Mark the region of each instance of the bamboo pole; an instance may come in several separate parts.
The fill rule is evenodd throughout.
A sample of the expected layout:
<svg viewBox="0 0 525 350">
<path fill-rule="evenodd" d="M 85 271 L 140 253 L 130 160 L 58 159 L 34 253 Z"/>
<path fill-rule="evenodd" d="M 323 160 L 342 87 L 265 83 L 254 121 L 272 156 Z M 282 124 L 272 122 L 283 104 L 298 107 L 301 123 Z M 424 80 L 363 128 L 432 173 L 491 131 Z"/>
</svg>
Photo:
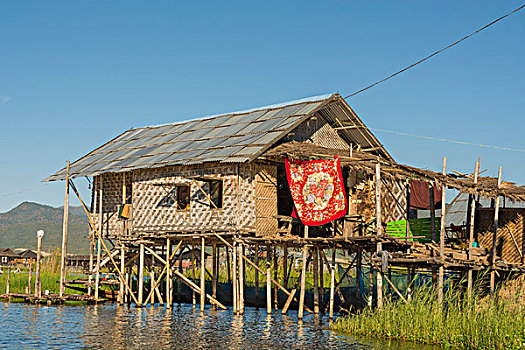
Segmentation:
<svg viewBox="0 0 525 350">
<path fill-rule="evenodd" d="M 31 257 L 29 260 L 28 283 L 28 294 L 31 294 L 32 288 L 32 274 L 33 260 Z"/>
<path fill-rule="evenodd" d="M 445 184 L 442 184 L 441 212 L 440 233 L 440 243 L 439 248 L 440 260 L 438 282 L 438 302 L 442 303 L 443 299 L 444 277 L 444 256 L 445 234 L 446 214 L 447 210 L 446 201 L 446 188 Z M 446 175 L 447 163 L 446 164 L 447 158 L 443 156 L 443 175 Z"/>
<path fill-rule="evenodd" d="M 333 320 L 334 305 L 335 285 L 335 260 L 336 259 L 332 258 L 332 261 L 330 265 L 330 291 L 329 312 L 329 318 Z M 332 255 L 334 258 L 335 254 L 335 249 L 333 249 L 333 255 Z"/>
<path fill-rule="evenodd" d="M 382 227 L 381 204 L 381 181 L 380 166 L 378 162 L 376 165 L 376 189 L 375 193 L 376 201 L 376 222 L 377 236 L 380 237 L 383 235 Z M 378 309 L 383 309 L 383 301 L 382 278 L 382 273 L 381 269 L 377 269 L 377 279 L 376 283 L 377 293 L 377 305 Z M 378 241 L 376 248 L 376 253 L 382 253 L 382 243 Z"/>
<path fill-rule="evenodd" d="M 325 292 L 324 285 L 324 265 L 321 257 L 325 254 L 322 248 L 318 248 L 318 252 L 320 257 L 319 264 L 319 288 L 320 296 L 319 303 L 321 311 L 322 312 L 324 305 L 325 307 L 324 292 Z"/>
<path fill-rule="evenodd" d="M 194 283 L 185 276 L 176 270 L 172 271 L 176 276 L 180 278 L 183 283 L 187 284 L 190 288 L 194 290 L 198 293 L 202 295 L 203 294 L 210 300 L 210 303 L 215 304 L 221 308 L 225 310 L 227 309 L 224 305 L 210 295 L 205 292 L 203 293 L 201 288 Z"/>
<path fill-rule="evenodd" d="M 218 280 L 217 261 L 217 244 L 214 243 L 212 246 L 212 294 L 214 298 L 217 298 L 217 284 Z M 212 307 L 215 308 L 215 305 Z"/>
<path fill-rule="evenodd" d="M 177 296 L 179 304 L 180 304 L 183 298 L 182 282 L 179 280 L 177 282 Z M 181 274 L 182 274 L 183 271 L 182 266 L 182 250 L 183 252 L 184 248 L 182 248 L 180 253 L 179 254 L 178 265 L 178 269 Z"/>
<path fill-rule="evenodd" d="M 99 202 L 98 206 L 99 212 L 99 233 L 97 243 L 97 263 L 96 267 L 95 286 L 95 299 L 97 300 L 99 299 L 100 277 L 101 250 L 101 238 L 103 227 L 103 174 L 98 177 L 99 181 L 99 193 L 98 198 Z"/>
<path fill-rule="evenodd" d="M 473 257 L 472 255 L 472 251 L 474 240 L 474 236 L 475 222 L 474 224 L 475 217 L 476 205 L 475 198 L 472 207 L 471 205 L 470 220 L 470 226 L 468 252 L 468 257 L 470 261 Z M 473 284 L 473 270 L 469 269 L 467 273 L 467 293 L 469 298 L 471 297 Z M 478 178 L 480 163 L 476 161 L 474 176 L 474 185 L 476 186 Z"/>
<path fill-rule="evenodd" d="M 43 235 L 44 235 L 44 231 L 40 230 L 37 233 L 37 257 L 35 271 L 35 297 L 41 298 L 41 291 L 39 287 L 40 285 L 40 267 L 42 239 Z"/>
<path fill-rule="evenodd" d="M 143 304 L 144 281 L 144 245 L 142 242 L 139 247 L 140 250 L 138 272 L 138 301 L 137 306 L 142 308 Z"/>
<path fill-rule="evenodd" d="M 125 281 L 119 280 L 119 288 L 118 303 L 122 305 L 124 302 L 124 295 L 125 291 L 124 282 Z M 125 247 L 123 243 L 121 244 L 120 257 L 120 267 L 121 271 L 124 271 L 125 267 Z"/>
<path fill-rule="evenodd" d="M 278 278 L 278 263 L 277 246 L 273 246 L 273 268 L 274 266 L 273 273 L 273 280 L 277 280 Z M 275 311 L 276 310 L 278 310 L 278 287 L 274 284 L 273 288 L 274 294 L 273 301 Z"/>
<path fill-rule="evenodd" d="M 362 271 L 362 251 L 359 247 L 356 256 L 356 299 L 360 301 L 362 297 L 360 288 L 362 277 L 361 275 Z"/>
<path fill-rule="evenodd" d="M 170 253 L 170 249 L 171 245 L 170 238 L 167 238 L 166 245 L 166 259 L 165 263 L 166 275 L 166 290 L 165 294 L 166 304 L 167 309 L 170 309 L 172 305 L 170 291 L 171 293 L 171 280 Z M 160 280 L 161 276 L 159 276 Z"/>
<path fill-rule="evenodd" d="M 7 269 L 6 284 L 6 289 L 5 294 L 7 294 L 7 296 L 10 292 L 10 276 L 11 274 L 10 267 L 9 265 Z"/>
<path fill-rule="evenodd" d="M 68 228 L 69 206 L 69 168 L 71 162 L 67 161 L 66 172 L 66 184 L 64 204 L 63 221 L 63 230 L 62 241 L 61 258 L 60 281 L 59 292 L 59 296 L 63 298 L 65 288 L 66 264 L 67 247 L 68 233 Z"/>
<path fill-rule="evenodd" d="M 205 290 L 205 241 L 204 237 L 201 237 L 201 262 L 200 289 L 200 309 L 201 313 L 203 313 L 205 309 L 205 299 L 206 295 Z"/>
<path fill-rule="evenodd" d="M 239 258 L 238 261 L 239 265 L 239 312 L 241 315 L 244 314 L 244 262 L 242 258 L 240 258 L 243 254 L 242 250 L 244 248 L 242 243 L 237 246 Z"/>
<path fill-rule="evenodd" d="M 153 265 L 150 270 L 150 285 L 151 291 L 154 291 L 155 289 L 155 273 Z M 152 293 L 151 301 L 150 302 L 152 307 L 154 306 L 155 302 L 155 293 Z"/>
<path fill-rule="evenodd" d="M 195 280 L 196 276 L 196 272 L 195 265 L 196 261 L 195 256 L 195 246 L 196 245 L 192 244 L 192 249 L 191 253 L 192 261 L 192 279 Z M 192 302 L 193 308 L 195 311 L 196 307 L 196 294 L 194 290 L 192 290 Z"/>
<path fill-rule="evenodd" d="M 271 270 L 270 263 L 267 259 L 266 268 L 266 275 L 267 293 L 267 297 L 266 295 L 267 301 L 267 314 L 270 315 L 272 314 L 271 295 Z"/>
<path fill-rule="evenodd" d="M 255 303 L 257 309 L 259 306 L 259 272 L 256 268 L 254 272 L 255 273 L 254 277 L 255 281 Z M 259 245 L 256 241 L 255 246 L 255 262 L 254 262 L 258 267 L 259 263 Z"/>
<path fill-rule="evenodd" d="M 237 274 L 237 252 L 236 243 L 235 241 L 232 250 L 232 265 L 233 277 L 232 284 L 233 304 L 234 312 L 236 315 L 239 311 L 238 303 L 238 295 Z"/>
<path fill-rule="evenodd" d="M 490 279 L 490 295 L 494 295 L 495 285 L 495 274 L 494 265 L 495 267 L 497 249 L 496 248 L 498 228 L 499 218 L 500 194 L 499 196 L 499 192 L 495 200 L 494 224 L 492 244 L 492 267 Z M 502 175 L 502 168 L 500 165 L 499 169 L 498 180 L 498 191 L 501 187 Z"/>
<path fill-rule="evenodd" d="M 312 252 L 313 258 L 313 285 L 314 291 L 313 289 L 314 295 L 313 293 L 314 303 L 314 313 L 315 315 L 319 315 L 319 285 L 318 287 L 319 281 L 318 275 L 319 269 L 319 252 L 317 247 L 314 247 Z"/>
<path fill-rule="evenodd" d="M 308 253 L 308 247 L 303 245 L 302 273 L 301 276 L 301 283 L 300 292 L 299 305 L 298 318 L 301 319 L 303 318 L 304 308 L 305 291 L 306 273 L 306 264 Z M 309 226 L 305 225 L 305 230 L 304 232 L 305 238 L 309 238 L 308 237 Z"/>
<path fill-rule="evenodd" d="M 288 248 L 286 244 L 285 244 L 283 248 L 283 283 L 282 283 L 285 288 L 287 288 L 288 284 L 289 275 L 288 274 Z"/>
</svg>

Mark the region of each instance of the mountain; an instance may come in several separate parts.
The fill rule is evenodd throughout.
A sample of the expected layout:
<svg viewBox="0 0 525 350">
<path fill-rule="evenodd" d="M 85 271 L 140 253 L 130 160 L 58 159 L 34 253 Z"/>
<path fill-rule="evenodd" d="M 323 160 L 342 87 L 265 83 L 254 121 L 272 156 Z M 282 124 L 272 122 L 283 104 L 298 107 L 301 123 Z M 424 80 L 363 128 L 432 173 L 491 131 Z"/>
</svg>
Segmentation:
<svg viewBox="0 0 525 350">
<path fill-rule="evenodd" d="M 55 208 L 51 206 L 30 202 L 24 202 L 16 207 L 5 213 L 0 213 L 0 247 L 36 249 L 36 231 L 41 229 L 45 231 L 45 235 L 42 242 L 42 249 L 49 252 L 57 248 L 61 247 L 62 237 L 63 213 L 63 208 Z M 68 253 L 84 254 L 89 252 L 89 249 L 87 237 L 89 232 L 87 216 L 78 215 L 84 212 L 82 208 L 72 206 L 69 211 L 68 232 Z"/>
</svg>

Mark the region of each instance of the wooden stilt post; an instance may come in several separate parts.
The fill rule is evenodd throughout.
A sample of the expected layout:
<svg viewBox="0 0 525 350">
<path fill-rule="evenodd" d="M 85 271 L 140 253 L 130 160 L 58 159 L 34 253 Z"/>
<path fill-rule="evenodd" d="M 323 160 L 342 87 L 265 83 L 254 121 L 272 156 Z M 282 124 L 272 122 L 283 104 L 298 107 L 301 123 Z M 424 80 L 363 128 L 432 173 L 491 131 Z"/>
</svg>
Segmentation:
<svg viewBox="0 0 525 350">
<path fill-rule="evenodd" d="M 441 214 L 440 231 L 440 243 L 439 248 L 440 260 L 438 282 L 438 302 L 442 303 L 443 299 L 444 277 L 444 255 L 445 235 L 446 213 L 446 185 L 442 184 Z M 443 157 L 443 175 L 446 175 L 446 157 Z"/>
<path fill-rule="evenodd" d="M 90 250 L 89 257 L 89 264 L 88 285 L 88 295 L 92 295 L 93 272 L 94 258 L 94 246 L 95 248 L 93 236 L 94 234 L 91 230 L 90 235 L 90 241 L 89 246 Z"/>
<path fill-rule="evenodd" d="M 196 262 L 195 253 L 195 246 L 196 245 L 192 244 L 192 279 L 195 280 L 196 278 L 196 270 L 195 266 Z M 194 290 L 192 292 L 192 302 L 193 308 L 195 311 L 196 307 L 196 294 Z"/>
<path fill-rule="evenodd" d="M 216 300 L 217 296 L 217 284 L 218 280 L 217 261 L 217 244 L 214 243 L 212 246 L 212 295 Z M 213 305 L 212 308 L 216 309 L 216 305 Z"/>
<path fill-rule="evenodd" d="M 273 280 L 277 281 L 278 277 L 278 261 L 277 246 L 273 246 L 273 260 L 274 272 L 273 276 L 274 276 Z M 274 291 L 274 295 L 273 299 L 274 309 L 278 311 L 278 288 L 276 284 L 275 283 L 273 287 Z"/>
<path fill-rule="evenodd" d="M 494 226 L 492 244 L 492 260 L 491 258 L 492 267 L 490 279 L 490 294 L 494 296 L 495 286 L 495 272 L 494 268 L 497 256 L 497 248 L 496 250 L 498 226 L 499 216 L 500 196 L 498 192 L 495 201 L 494 222 Z M 500 165 L 499 169 L 498 180 L 498 191 L 501 187 L 502 175 L 502 168 Z"/>
<path fill-rule="evenodd" d="M 233 244 L 232 255 L 232 265 L 233 277 L 232 284 L 233 304 L 234 312 L 236 315 L 239 311 L 239 307 L 238 294 L 237 273 L 237 250 L 236 246 L 237 244 L 234 240 Z"/>
<path fill-rule="evenodd" d="M 179 278 L 177 281 L 177 296 L 179 304 L 183 301 L 183 289 L 182 282 Z M 184 249 L 181 249 L 180 253 L 179 251 L 178 268 L 179 272 L 182 274 L 183 271 L 182 266 L 182 250 Z"/>
<path fill-rule="evenodd" d="M 329 318 L 333 320 L 334 310 L 334 304 L 335 284 L 335 249 L 333 249 L 332 260 L 330 266 L 330 291 L 329 312 Z"/>
<path fill-rule="evenodd" d="M 382 225 L 381 204 L 381 179 L 380 166 L 378 162 L 376 165 L 376 189 L 375 193 L 376 201 L 376 222 L 377 236 L 380 237 L 383 235 Z M 383 309 L 383 301 L 382 278 L 382 273 L 381 269 L 377 269 L 377 279 L 376 283 L 377 293 L 377 305 L 378 309 Z M 382 253 L 382 243 L 377 241 L 376 252 L 378 254 Z"/>
<path fill-rule="evenodd" d="M 406 234 L 407 242 L 410 235 L 410 225 L 409 221 L 410 205 L 410 185 L 409 180 L 406 180 Z"/>
<path fill-rule="evenodd" d="M 301 319 L 303 318 L 304 308 L 305 290 L 306 284 L 305 286 L 306 278 L 306 264 L 308 256 L 308 247 L 304 244 L 303 249 L 302 267 L 301 280 L 300 292 L 299 305 L 298 318 Z M 305 226 L 305 230 L 304 232 L 305 238 L 309 238 L 308 237 L 309 226 Z"/>
<path fill-rule="evenodd" d="M 40 281 L 40 277 L 41 253 L 42 239 L 44 235 L 44 231 L 43 230 L 39 230 L 38 232 L 37 230 L 37 254 L 35 272 L 35 297 L 41 298 Z"/>
<path fill-rule="evenodd" d="M 32 290 L 32 274 L 33 260 L 31 257 L 29 260 L 28 283 L 28 294 L 31 294 Z"/>
<path fill-rule="evenodd" d="M 255 273 L 254 277 L 255 283 L 255 300 L 256 308 L 260 307 L 259 306 L 259 272 L 256 268 L 254 272 Z M 255 242 L 255 254 L 254 261 L 255 265 L 259 266 L 259 244 Z"/>
<path fill-rule="evenodd" d="M 201 260 L 200 289 L 201 293 L 200 294 L 200 310 L 202 314 L 205 310 L 205 300 L 206 296 L 205 287 L 205 241 L 204 237 L 201 237 Z"/>
<path fill-rule="evenodd" d="M 98 235 L 97 244 L 97 260 L 95 282 L 95 299 L 97 300 L 99 299 L 100 277 L 100 269 L 101 255 L 102 245 L 101 238 L 103 230 L 103 174 L 98 176 L 99 181 L 98 192 L 98 201 L 99 199 L 98 207 L 99 215 L 98 219 L 99 223 L 98 228 L 100 235 Z"/>
<path fill-rule="evenodd" d="M 67 160 L 66 175 L 66 185 L 64 205 L 63 224 L 62 246 L 61 253 L 61 262 L 60 279 L 59 296 L 63 297 L 64 292 L 65 288 L 66 264 L 67 247 L 68 233 L 68 227 L 69 205 L 69 166 L 70 162 Z"/>
<path fill-rule="evenodd" d="M 150 290 L 153 291 L 150 302 L 152 307 L 154 306 L 155 302 L 155 294 L 154 290 L 156 286 L 155 279 L 155 258 L 152 254 L 151 260 L 150 271 Z M 151 248 L 154 249 L 155 249 L 155 247 Z"/>
<path fill-rule="evenodd" d="M 6 289 L 5 294 L 7 294 L 7 296 L 10 292 L 10 278 L 11 272 L 10 267 L 9 265 L 7 269 L 6 284 Z"/>
<path fill-rule="evenodd" d="M 321 257 L 320 256 L 319 264 L 319 284 L 320 298 L 319 300 L 321 311 L 324 315 L 324 308 L 325 304 L 324 295 L 324 265 Z M 325 255 L 324 254 L 323 248 L 318 248 L 318 252 L 323 253 L 319 256 Z"/>
<path fill-rule="evenodd" d="M 319 252 L 317 247 L 314 247 L 312 251 L 313 259 L 313 287 L 314 295 L 313 293 L 314 303 L 314 314 L 317 315 L 319 314 L 319 280 L 318 276 L 319 268 Z"/>
<path fill-rule="evenodd" d="M 473 259 L 472 251 L 474 240 L 475 218 L 476 204 L 474 198 L 474 202 L 471 207 L 470 218 L 470 226 L 468 251 L 468 255 L 469 259 Z M 473 280 L 473 270 L 469 269 L 467 273 L 467 294 L 470 299 L 472 294 Z M 474 183 L 476 187 L 479 171 L 480 163 L 476 161 L 474 176 Z"/>
<path fill-rule="evenodd" d="M 285 244 L 283 248 L 283 283 L 282 283 L 285 288 L 288 288 L 288 278 L 289 280 L 288 271 L 288 248 L 286 244 Z"/>
<path fill-rule="evenodd" d="M 170 238 L 167 238 L 166 243 L 166 293 L 165 297 L 166 301 L 166 308 L 169 309 L 172 307 L 171 293 L 172 277 L 171 272 L 172 274 L 170 263 L 170 257 L 171 243 Z"/>
<path fill-rule="evenodd" d="M 369 270 L 369 277 L 368 294 L 368 298 L 367 303 L 369 308 L 372 308 L 373 294 L 373 284 L 374 286 L 373 278 L 374 276 L 373 267 L 370 263 Z"/>
<path fill-rule="evenodd" d="M 244 261 L 241 257 L 243 256 L 243 251 L 244 247 L 242 243 L 240 243 L 237 248 L 238 258 L 239 268 L 238 266 L 239 271 L 238 275 L 239 279 L 239 312 L 241 315 L 244 314 Z"/>
<path fill-rule="evenodd" d="M 267 273 L 266 274 L 267 294 L 267 314 L 270 315 L 272 314 L 271 294 L 271 268 L 268 253 L 270 251 L 267 251 L 267 261 L 266 265 L 267 269 L 266 268 Z"/>
<path fill-rule="evenodd" d="M 124 302 L 124 294 L 125 292 L 124 281 L 120 280 L 119 283 L 119 288 L 118 303 L 122 305 Z M 121 243 L 120 260 L 120 270 L 123 271 L 125 270 L 125 248 L 123 243 Z"/>
<path fill-rule="evenodd" d="M 361 248 L 358 248 L 356 260 L 356 294 L 355 296 L 357 301 L 361 302 L 362 298 L 360 286 L 361 286 L 362 275 L 361 277 L 362 271 L 362 252 Z"/>
<path fill-rule="evenodd" d="M 139 246 L 139 256 L 138 277 L 138 302 L 137 306 L 140 307 L 144 306 L 143 305 L 144 277 L 144 244 L 141 243 Z"/>
</svg>

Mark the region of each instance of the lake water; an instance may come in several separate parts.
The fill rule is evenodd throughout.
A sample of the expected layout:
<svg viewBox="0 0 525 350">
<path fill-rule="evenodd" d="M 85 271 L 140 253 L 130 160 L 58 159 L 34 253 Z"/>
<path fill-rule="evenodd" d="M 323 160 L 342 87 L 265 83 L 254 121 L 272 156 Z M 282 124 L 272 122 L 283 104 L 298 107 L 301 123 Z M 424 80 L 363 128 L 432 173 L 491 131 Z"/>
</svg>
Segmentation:
<svg viewBox="0 0 525 350">
<path fill-rule="evenodd" d="M 297 311 L 289 310 L 289 316 L 282 316 L 279 312 L 268 318 L 265 309 L 246 308 L 244 316 L 234 316 L 231 310 L 217 311 L 207 308 L 203 316 L 188 304 L 175 305 L 169 310 L 162 306 L 139 308 L 125 306 L 120 307 L 112 303 L 88 306 L 40 306 L 17 303 L 0 303 L 0 348 L 5 349 L 179 349 L 324 349 L 415 349 L 424 350 L 433 348 L 409 343 L 391 342 L 369 339 L 358 339 L 338 334 L 329 330 L 328 318 L 316 318 L 310 315 L 304 318 L 303 323 L 297 323 Z"/>
</svg>

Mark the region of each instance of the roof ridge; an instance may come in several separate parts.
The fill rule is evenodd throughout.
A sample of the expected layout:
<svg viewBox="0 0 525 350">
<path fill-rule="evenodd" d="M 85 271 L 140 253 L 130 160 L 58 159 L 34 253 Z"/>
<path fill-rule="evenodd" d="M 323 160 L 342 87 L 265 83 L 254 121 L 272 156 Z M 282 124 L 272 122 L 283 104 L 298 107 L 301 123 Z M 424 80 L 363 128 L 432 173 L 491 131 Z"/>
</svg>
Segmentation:
<svg viewBox="0 0 525 350">
<path fill-rule="evenodd" d="M 150 125 L 134 128 L 127 130 L 152 129 L 167 126 L 171 126 L 184 124 L 195 121 L 211 119 L 219 117 L 246 114 L 258 111 L 265 110 L 270 110 L 277 109 L 303 103 L 313 103 L 328 99 L 337 94 L 335 93 L 330 93 L 308 97 L 269 105 L 242 110 L 211 115 L 202 116 L 190 119 L 167 123 L 155 125 Z"/>
</svg>

